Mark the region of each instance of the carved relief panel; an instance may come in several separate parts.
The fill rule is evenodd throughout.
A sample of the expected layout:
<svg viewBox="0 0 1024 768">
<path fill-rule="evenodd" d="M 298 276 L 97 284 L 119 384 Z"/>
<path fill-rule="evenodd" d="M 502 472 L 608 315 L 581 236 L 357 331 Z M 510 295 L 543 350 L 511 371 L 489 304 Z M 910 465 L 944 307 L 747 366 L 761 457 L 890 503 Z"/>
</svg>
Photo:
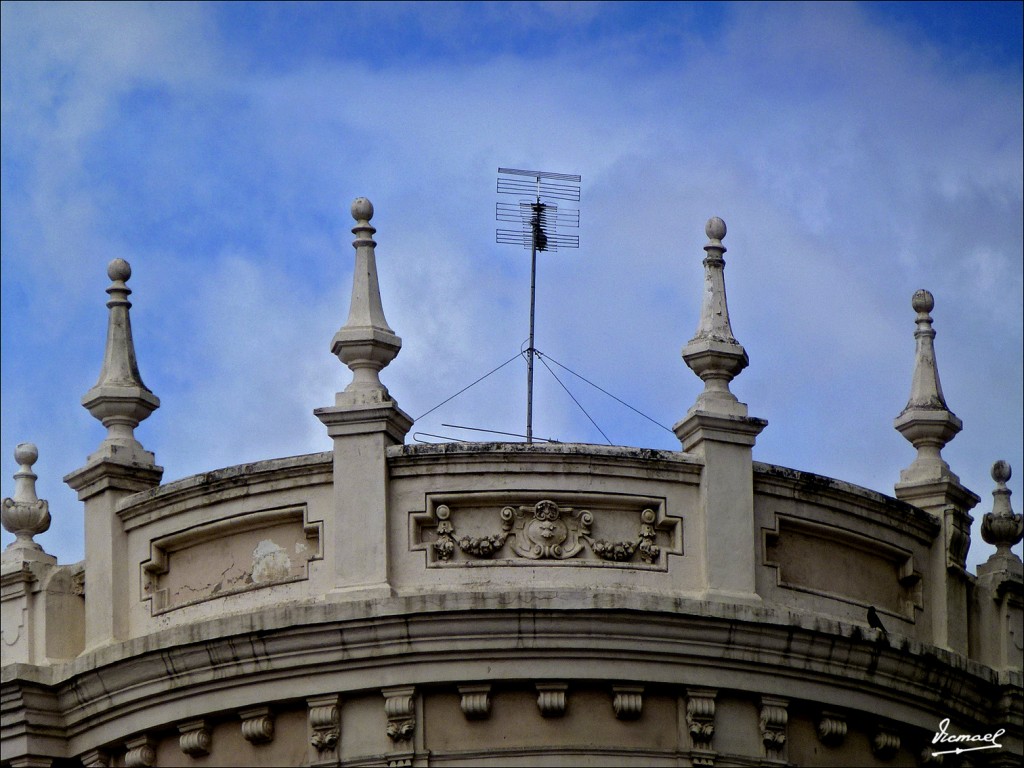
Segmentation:
<svg viewBox="0 0 1024 768">
<path fill-rule="evenodd" d="M 461 494 L 427 494 L 426 511 L 410 513 L 410 549 L 426 553 L 427 567 L 482 565 L 488 562 L 497 565 L 553 565 L 616 566 L 667 571 L 667 556 L 683 554 L 683 519 L 665 514 L 665 499 L 608 494 L 573 495 L 570 499 L 540 493 L 498 494 L 465 493 Z"/>
</svg>

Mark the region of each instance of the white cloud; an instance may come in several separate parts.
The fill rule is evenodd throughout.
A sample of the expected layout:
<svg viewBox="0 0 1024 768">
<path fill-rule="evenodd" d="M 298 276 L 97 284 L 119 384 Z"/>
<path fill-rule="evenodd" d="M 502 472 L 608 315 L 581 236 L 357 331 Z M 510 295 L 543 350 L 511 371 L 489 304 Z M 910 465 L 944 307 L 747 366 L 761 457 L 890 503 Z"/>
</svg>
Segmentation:
<svg viewBox="0 0 1024 768">
<path fill-rule="evenodd" d="M 373 198 L 385 315 L 406 346 L 382 377 L 404 409 L 416 416 L 516 353 L 527 332 L 528 253 L 494 243 L 494 171 L 505 164 L 583 174 L 581 250 L 541 255 L 537 346 L 668 426 L 684 414 L 701 386 L 678 356 L 697 324 L 704 220 L 715 213 L 729 222 L 727 279 L 734 329 L 752 360 L 733 388 L 769 426 L 756 447 L 757 458 L 837 476 L 887 492 L 914 452 L 890 426 L 907 398 L 913 345 L 910 294 L 920 286 L 935 292 L 939 359 L 949 404 L 967 424 L 946 455 L 967 484 L 987 496 L 987 465 L 999 457 L 1021 462 L 1021 99 L 1019 73 L 951 70 L 941 58 L 867 22 L 858 7 L 817 4 L 740 8 L 727 14 L 722 37 L 708 40 L 685 17 L 522 58 L 510 49 L 497 56 L 369 63 L 311 47 L 289 65 L 259 66 L 259 52 L 236 35 L 221 40 L 210 6 L 70 6 L 46 11 L 4 5 L 4 293 L 23 285 L 31 328 L 22 340 L 3 328 L 5 401 L 26 404 L 26 413 L 76 413 L 61 431 L 4 409 L 4 451 L 38 431 L 63 453 L 57 475 L 75 469 L 99 437 L 76 401 L 98 370 L 105 260 L 119 255 L 132 260 L 137 340 L 143 375 L 165 404 L 139 432 L 168 468 L 168 476 L 327 446 L 322 428 L 310 414 L 349 381 L 346 370 L 328 351 L 330 337 L 345 318 L 351 266 L 348 202 L 358 194 Z M 601 7 L 542 6 L 515 12 L 498 6 L 435 6 L 419 20 L 423 37 L 449 44 L 477 22 L 520 29 L 568 12 L 567 29 L 599 27 Z M 524 374 L 518 361 L 426 421 L 432 432 L 446 421 L 521 430 Z M 538 370 L 537 434 L 601 439 L 543 370 Z M 570 384 L 614 440 L 672 447 L 674 437 Z M 134 122 L 125 100 L 145 85 L 159 88 L 158 124 Z M 51 384 L 18 360 L 58 349 L 68 369 Z M 137 171 L 132 194 L 88 171 L 108 158 Z M 376 4 L 351 9 L 354 18 L 395 25 L 414 10 Z M 118 150 L 129 129 L 151 142 L 134 167 Z M 112 208 L 140 217 L 141 235 L 122 230 Z"/>
</svg>

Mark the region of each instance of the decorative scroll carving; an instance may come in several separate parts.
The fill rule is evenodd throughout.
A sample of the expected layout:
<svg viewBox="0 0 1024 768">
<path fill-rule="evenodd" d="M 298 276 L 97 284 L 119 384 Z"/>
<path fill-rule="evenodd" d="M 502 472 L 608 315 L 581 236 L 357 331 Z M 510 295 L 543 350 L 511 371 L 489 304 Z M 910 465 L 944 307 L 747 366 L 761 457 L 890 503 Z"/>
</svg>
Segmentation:
<svg viewBox="0 0 1024 768">
<path fill-rule="evenodd" d="M 144 735 L 125 742 L 126 749 L 125 760 L 125 768 L 153 768 L 156 764 L 156 741 L 150 736 Z"/>
<path fill-rule="evenodd" d="M 316 751 L 319 759 L 328 759 L 335 756 L 340 739 L 339 699 L 336 695 L 307 698 L 308 712 L 308 720 L 310 731 L 310 744 Z"/>
<path fill-rule="evenodd" d="M 466 718 L 473 720 L 487 719 L 490 714 L 490 684 L 458 686 L 461 697 L 461 708 Z"/>
<path fill-rule="evenodd" d="M 899 735 L 886 726 L 880 725 L 871 742 L 872 753 L 878 758 L 882 760 L 888 760 L 895 756 L 900 747 L 901 741 Z"/>
<path fill-rule="evenodd" d="M 244 738 L 252 744 L 262 744 L 271 742 L 274 737 L 274 717 L 269 707 L 262 706 L 239 711 L 239 715 L 242 720 L 241 731 Z"/>
<path fill-rule="evenodd" d="M 413 764 L 413 755 L 409 754 L 407 755 L 389 757 L 387 764 L 388 768 L 412 768 Z"/>
<path fill-rule="evenodd" d="M 838 713 L 827 711 L 823 711 L 817 725 L 817 734 L 820 741 L 829 746 L 839 746 L 844 740 L 847 734 L 847 723 L 844 715 Z"/>
<path fill-rule="evenodd" d="M 412 738 L 416 725 L 414 702 L 414 687 L 406 686 L 394 688 L 383 689 L 385 713 L 387 717 L 387 724 L 386 729 L 388 737 L 394 742 L 406 741 Z"/>
<path fill-rule="evenodd" d="M 543 717 L 547 718 L 560 717 L 565 714 L 566 706 L 566 693 L 568 685 L 564 683 L 537 683 L 536 688 L 538 692 L 538 707 Z"/>
<path fill-rule="evenodd" d="M 788 721 L 787 700 L 773 697 L 762 697 L 761 704 L 759 722 L 764 752 L 764 756 L 770 759 L 784 760 L 784 753 L 786 741 L 786 728 Z"/>
<path fill-rule="evenodd" d="M 204 719 L 199 719 L 181 723 L 178 727 L 180 735 L 179 740 L 179 745 L 183 753 L 193 758 L 208 755 L 211 749 L 212 739 L 211 733 Z"/>
<path fill-rule="evenodd" d="M 432 517 L 436 524 L 436 538 L 428 544 L 436 560 L 443 563 L 452 561 L 457 551 L 474 558 L 492 558 L 509 545 L 505 556 L 534 560 L 564 561 L 576 557 L 587 548 L 599 560 L 624 563 L 638 559 L 647 564 L 654 564 L 659 560 L 662 550 L 656 542 L 658 513 L 652 508 L 642 509 L 636 535 L 630 539 L 596 539 L 591 535 L 598 514 L 590 510 L 560 505 L 548 498 L 531 505 L 505 506 L 499 512 L 500 529 L 476 537 L 457 532 L 450 505 L 440 503 L 434 508 Z M 668 527 L 675 533 L 676 524 Z"/>
<path fill-rule="evenodd" d="M 705 766 L 713 766 L 716 754 L 712 748 L 712 741 L 714 734 L 715 702 L 716 690 L 703 688 L 691 688 L 687 690 L 686 711 L 686 721 L 692 743 L 692 760 L 694 765 Z"/>
<path fill-rule="evenodd" d="M 444 505 L 439 505 L 435 511 L 435 515 L 438 521 L 437 526 L 437 539 L 432 545 L 438 559 L 444 561 L 449 560 L 454 553 L 455 549 L 455 541 L 452 535 L 454 531 L 453 525 L 450 520 L 450 510 L 448 506 Z"/>
<path fill-rule="evenodd" d="M 643 694 L 644 688 L 640 686 L 613 686 L 613 707 L 616 717 L 621 720 L 632 720 L 637 719 L 642 715 Z"/>
<path fill-rule="evenodd" d="M 515 530 L 515 539 L 511 547 L 518 555 L 529 559 L 567 559 L 576 555 L 584 546 L 583 538 L 589 538 L 593 517 L 592 513 L 586 510 L 575 510 L 570 507 L 561 508 L 553 501 L 541 500 L 532 507 L 532 519 L 527 519 L 531 512 L 529 507 L 506 507 L 501 510 L 502 527 Z"/>
</svg>

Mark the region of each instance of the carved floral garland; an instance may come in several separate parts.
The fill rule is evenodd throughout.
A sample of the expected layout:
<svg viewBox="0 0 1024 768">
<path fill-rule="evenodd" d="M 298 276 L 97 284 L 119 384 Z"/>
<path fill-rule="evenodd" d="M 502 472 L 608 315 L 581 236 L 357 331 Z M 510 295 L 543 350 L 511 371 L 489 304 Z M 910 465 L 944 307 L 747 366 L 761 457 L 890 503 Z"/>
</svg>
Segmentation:
<svg viewBox="0 0 1024 768">
<path fill-rule="evenodd" d="M 655 543 L 655 511 L 645 508 L 641 513 L 640 529 L 636 539 L 621 541 L 595 540 L 591 535 L 594 517 L 591 511 L 560 507 L 551 500 L 541 500 L 533 506 L 505 507 L 500 511 L 501 531 L 480 537 L 458 536 L 451 518 L 451 509 L 445 505 L 439 505 L 434 512 L 437 518 L 437 538 L 432 545 L 438 560 L 449 561 L 457 548 L 467 555 L 488 559 L 503 548 L 510 536 L 514 539 L 511 547 L 516 554 L 527 559 L 568 559 L 578 554 L 586 544 L 597 557 L 604 560 L 622 562 L 631 560 L 639 550 L 641 560 L 651 564 L 659 557 L 660 549 Z"/>
</svg>

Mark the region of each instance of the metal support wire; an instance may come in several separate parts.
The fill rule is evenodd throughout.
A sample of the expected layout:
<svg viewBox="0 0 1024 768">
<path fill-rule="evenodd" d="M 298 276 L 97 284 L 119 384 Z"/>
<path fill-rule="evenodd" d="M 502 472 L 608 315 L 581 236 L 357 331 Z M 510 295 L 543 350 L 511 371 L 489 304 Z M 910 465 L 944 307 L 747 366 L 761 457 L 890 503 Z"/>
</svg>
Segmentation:
<svg viewBox="0 0 1024 768">
<path fill-rule="evenodd" d="M 609 445 L 614 445 L 605 433 L 568 388 L 554 372 L 540 353 L 535 351 L 537 355 L 549 372 L 562 387 L 574 402 L 587 417 L 594 426 L 602 435 Z"/>
<path fill-rule="evenodd" d="M 674 435 L 675 434 L 671 429 L 609 392 L 578 373 L 570 369 L 566 366 L 548 355 L 544 355 L 538 350 L 536 353 L 538 357 L 545 357 L 560 367 L 629 409 L 651 422 Z"/>
<path fill-rule="evenodd" d="M 418 421 L 452 400 L 518 358 L 522 356 L 522 352 L 515 355 L 511 358 L 487 373 L 430 409 L 415 419 L 415 421 Z"/>
</svg>

